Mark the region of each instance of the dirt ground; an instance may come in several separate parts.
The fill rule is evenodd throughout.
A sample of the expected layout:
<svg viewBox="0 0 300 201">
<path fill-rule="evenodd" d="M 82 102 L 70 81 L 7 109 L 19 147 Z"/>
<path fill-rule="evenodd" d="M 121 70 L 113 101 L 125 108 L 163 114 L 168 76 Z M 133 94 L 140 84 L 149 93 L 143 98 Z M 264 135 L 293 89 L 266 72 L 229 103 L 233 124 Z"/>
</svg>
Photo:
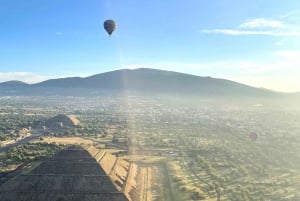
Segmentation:
<svg viewBox="0 0 300 201">
<path fill-rule="evenodd" d="M 67 144 L 77 144 L 92 145 L 93 143 L 93 141 L 91 140 L 79 137 L 43 137 L 41 141 L 40 139 L 33 141 L 36 142 L 43 142 L 52 143 Z"/>
</svg>

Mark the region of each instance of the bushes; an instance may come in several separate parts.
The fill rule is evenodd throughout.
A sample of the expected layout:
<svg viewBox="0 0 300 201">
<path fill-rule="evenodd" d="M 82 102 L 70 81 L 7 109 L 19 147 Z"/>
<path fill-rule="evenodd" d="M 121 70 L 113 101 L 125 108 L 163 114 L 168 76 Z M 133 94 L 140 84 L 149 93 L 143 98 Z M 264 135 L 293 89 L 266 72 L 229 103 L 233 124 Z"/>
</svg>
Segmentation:
<svg viewBox="0 0 300 201">
<path fill-rule="evenodd" d="M 15 147 L 8 151 L 6 155 L 9 160 L 16 161 L 22 162 L 20 161 L 29 161 L 38 160 L 45 157 L 52 155 L 63 148 L 63 146 L 61 145 L 57 145 L 53 143 L 49 144 L 45 143 L 33 143 L 31 144 L 20 145 L 16 147 Z"/>
<path fill-rule="evenodd" d="M 197 191 L 193 191 L 195 192 L 192 192 L 192 194 L 191 198 L 195 200 L 203 200 L 206 198 Z"/>
</svg>

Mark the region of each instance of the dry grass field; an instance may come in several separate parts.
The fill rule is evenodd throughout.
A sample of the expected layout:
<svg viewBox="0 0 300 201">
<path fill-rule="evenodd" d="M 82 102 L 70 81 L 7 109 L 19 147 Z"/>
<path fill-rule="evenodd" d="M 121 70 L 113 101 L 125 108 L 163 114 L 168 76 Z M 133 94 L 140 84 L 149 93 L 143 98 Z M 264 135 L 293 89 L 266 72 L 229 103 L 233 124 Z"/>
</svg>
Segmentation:
<svg viewBox="0 0 300 201">
<path fill-rule="evenodd" d="M 32 142 L 41 142 L 51 143 L 66 144 L 68 145 L 73 144 L 90 145 L 94 144 L 93 143 L 93 141 L 85 138 L 77 137 L 43 137 L 42 140 L 36 140 Z"/>
</svg>

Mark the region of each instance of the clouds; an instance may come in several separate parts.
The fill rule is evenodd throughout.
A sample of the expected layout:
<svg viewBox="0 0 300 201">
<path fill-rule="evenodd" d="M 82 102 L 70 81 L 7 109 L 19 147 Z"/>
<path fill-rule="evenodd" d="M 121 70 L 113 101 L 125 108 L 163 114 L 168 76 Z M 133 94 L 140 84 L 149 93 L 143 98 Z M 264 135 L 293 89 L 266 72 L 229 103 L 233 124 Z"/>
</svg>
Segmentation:
<svg viewBox="0 0 300 201">
<path fill-rule="evenodd" d="M 300 51 L 294 50 L 280 50 L 267 53 L 270 54 L 272 59 L 263 61 L 262 60 L 240 59 L 229 58 L 225 60 L 202 62 L 187 63 L 185 62 L 159 62 L 150 64 L 143 63 L 145 64 L 126 64 L 122 65 L 122 68 L 130 69 L 145 68 L 152 68 L 168 70 L 188 73 L 190 72 L 205 76 L 213 76 L 224 77 L 233 75 L 236 76 L 243 75 L 256 76 L 267 75 L 271 77 L 274 76 L 287 76 L 288 74 L 295 75 L 295 73 L 300 76 Z"/>
<path fill-rule="evenodd" d="M 286 19 L 290 21 L 299 22 L 300 20 L 300 10 L 298 9 L 296 10 L 292 10 L 286 13 L 279 16 L 279 19 Z"/>
<path fill-rule="evenodd" d="M 299 51 L 297 50 L 279 50 L 281 51 L 276 51 L 274 54 L 278 56 L 283 57 L 290 61 L 295 61 L 299 62 L 300 65 L 300 49 Z"/>
<path fill-rule="evenodd" d="M 215 69 L 216 75 L 222 77 L 222 72 L 226 71 L 231 73 L 223 74 L 226 78 L 258 87 L 262 87 L 282 91 L 300 91 L 300 81 L 299 77 L 300 73 L 300 50 L 298 46 L 300 33 L 300 10 L 294 10 L 277 17 L 269 18 L 251 18 L 244 20 L 232 27 L 227 27 L 223 28 L 217 27 L 214 29 L 205 29 L 201 30 L 201 33 L 206 34 L 211 34 L 245 38 L 245 42 L 249 39 L 245 36 L 252 37 L 258 41 L 262 42 L 258 37 L 269 37 L 273 44 L 264 46 L 261 43 L 258 49 L 260 53 L 266 56 L 264 57 L 261 55 L 258 59 L 248 60 L 247 56 L 225 61 L 223 66 L 212 62 L 210 66 Z M 266 51 L 262 52 L 264 48 Z"/>
<path fill-rule="evenodd" d="M 272 30 L 268 31 L 260 30 L 255 31 L 251 30 L 230 29 L 229 29 L 215 29 L 211 30 L 201 30 L 202 33 L 213 34 L 221 34 L 234 36 L 251 35 L 270 36 L 276 36 L 289 37 L 293 37 L 300 36 L 300 30 L 294 30 L 296 31 L 290 30 Z"/>
<path fill-rule="evenodd" d="M 0 72 L 0 82 L 2 82 L 14 80 L 22 81 L 26 83 L 36 83 L 42 81 L 43 81 L 49 78 L 49 77 L 41 75 L 28 72 Z"/>
<path fill-rule="evenodd" d="M 244 83 L 251 86 L 268 89 L 281 92 L 300 92 L 299 88 L 300 82 L 296 75 L 291 75 L 282 77 L 278 76 L 277 77 L 263 76 L 253 76 L 245 75 L 241 76 L 231 76 L 226 78 L 240 83 Z"/>
<path fill-rule="evenodd" d="M 219 29 L 221 28 L 211 29 L 205 29 L 201 30 L 202 33 L 211 34 L 220 34 L 234 36 L 243 36 L 252 35 L 262 36 L 285 37 L 293 37 L 300 36 L 300 23 L 292 22 L 291 21 L 293 20 L 284 19 L 286 20 L 285 22 L 283 17 L 279 20 L 275 19 L 259 18 L 255 18 L 253 19 L 249 19 L 236 26 L 235 28 L 225 28 Z"/>
<path fill-rule="evenodd" d="M 248 20 L 245 22 L 239 25 L 240 28 L 264 28 L 268 27 L 277 28 L 282 28 L 284 25 L 282 21 L 276 20 L 272 20 L 261 18 L 255 18 L 257 19 Z"/>
<path fill-rule="evenodd" d="M 300 51 L 291 50 L 275 51 L 273 53 L 274 59 L 268 62 L 256 61 L 235 61 L 229 62 L 230 66 L 227 66 L 228 70 L 234 70 L 237 72 L 226 76 L 226 78 L 254 86 L 258 87 L 262 87 L 278 91 L 289 92 L 295 92 L 300 91 L 300 81 L 299 77 L 300 73 Z"/>
<path fill-rule="evenodd" d="M 258 31 L 248 30 L 230 29 L 215 29 L 211 30 L 204 30 L 200 31 L 203 33 L 212 34 L 221 34 L 234 36 L 251 35 L 271 36 L 283 36 L 287 37 L 292 36 L 300 36 L 300 30 L 298 31 L 270 31 L 256 30 Z"/>
</svg>

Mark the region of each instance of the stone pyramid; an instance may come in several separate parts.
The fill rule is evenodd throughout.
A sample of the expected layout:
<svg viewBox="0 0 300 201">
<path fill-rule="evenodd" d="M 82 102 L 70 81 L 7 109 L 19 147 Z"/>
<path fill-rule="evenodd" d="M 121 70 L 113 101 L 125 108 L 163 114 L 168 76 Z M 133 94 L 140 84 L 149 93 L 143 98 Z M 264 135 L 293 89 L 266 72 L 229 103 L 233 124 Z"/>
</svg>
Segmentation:
<svg viewBox="0 0 300 201">
<path fill-rule="evenodd" d="M 0 186 L 0 201 L 70 201 L 97 201 L 126 201 L 127 199 L 125 195 L 116 188 L 102 167 L 97 163 L 96 159 L 92 157 L 88 151 L 79 146 L 73 146 L 59 152 L 54 156 L 48 160 L 42 163 L 28 174 L 22 174 L 12 179 Z"/>
</svg>

